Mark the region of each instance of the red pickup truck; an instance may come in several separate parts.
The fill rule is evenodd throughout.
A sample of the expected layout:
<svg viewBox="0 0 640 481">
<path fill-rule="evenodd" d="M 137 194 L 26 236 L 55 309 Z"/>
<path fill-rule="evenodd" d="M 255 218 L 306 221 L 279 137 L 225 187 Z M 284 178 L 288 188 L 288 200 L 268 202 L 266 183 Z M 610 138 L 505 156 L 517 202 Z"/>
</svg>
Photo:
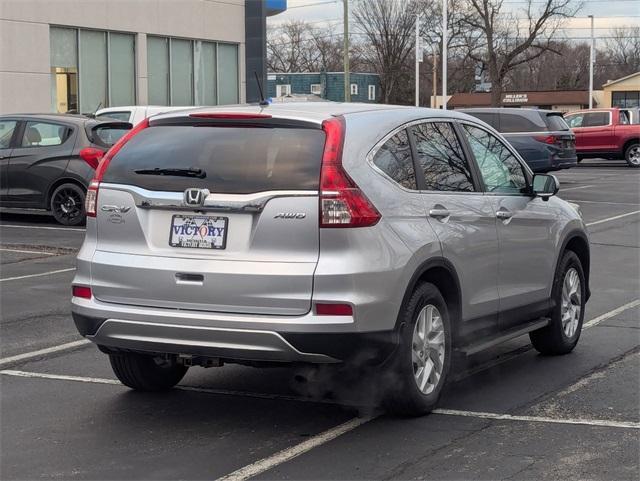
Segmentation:
<svg viewBox="0 0 640 481">
<path fill-rule="evenodd" d="M 565 114 L 565 120 L 576 135 L 576 150 L 579 161 L 585 158 L 606 158 L 611 159 L 624 158 L 631 167 L 640 167 L 640 125 L 631 123 L 629 112 L 623 109 L 614 108 L 610 109 L 597 109 L 576 111 Z"/>
</svg>

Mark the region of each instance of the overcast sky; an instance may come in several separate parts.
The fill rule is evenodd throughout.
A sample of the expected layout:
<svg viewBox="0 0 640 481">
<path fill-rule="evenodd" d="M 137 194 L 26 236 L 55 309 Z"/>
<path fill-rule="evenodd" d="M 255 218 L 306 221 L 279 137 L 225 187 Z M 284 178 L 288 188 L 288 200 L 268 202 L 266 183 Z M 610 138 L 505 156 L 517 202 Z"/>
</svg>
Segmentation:
<svg viewBox="0 0 640 481">
<path fill-rule="evenodd" d="M 640 0 L 582 0 L 583 7 L 574 19 L 568 20 L 562 32 L 564 36 L 583 38 L 589 36 L 589 22 L 588 15 L 595 15 L 595 37 L 607 36 L 611 27 L 631 24 L 640 26 Z M 342 0 L 288 0 L 288 10 L 284 13 L 268 19 L 270 27 L 291 19 L 313 22 L 315 26 L 333 26 L 342 29 L 342 13 L 343 9 Z M 504 0 L 504 7 L 516 12 L 524 6 L 525 2 L 516 0 Z M 533 0 L 537 4 L 542 4 L 544 0 Z"/>
</svg>

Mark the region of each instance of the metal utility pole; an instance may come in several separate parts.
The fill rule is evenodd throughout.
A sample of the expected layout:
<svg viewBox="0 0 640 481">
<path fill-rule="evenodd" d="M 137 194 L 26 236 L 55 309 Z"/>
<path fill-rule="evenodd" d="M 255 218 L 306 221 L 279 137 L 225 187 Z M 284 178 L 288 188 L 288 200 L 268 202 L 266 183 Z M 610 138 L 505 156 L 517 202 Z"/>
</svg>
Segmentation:
<svg viewBox="0 0 640 481">
<path fill-rule="evenodd" d="M 343 0 L 343 20 L 344 24 L 343 31 L 343 52 L 344 86 L 344 99 L 346 103 L 351 101 L 349 56 L 349 29 L 348 0 Z"/>
<path fill-rule="evenodd" d="M 589 15 L 591 22 L 591 40 L 590 49 L 589 72 L 589 109 L 593 109 L 593 80 L 594 74 L 595 52 L 594 24 L 594 15 Z"/>
<path fill-rule="evenodd" d="M 442 102 L 442 108 L 446 110 L 447 108 L 447 47 L 448 25 L 447 14 L 448 16 L 448 0 L 442 0 L 443 16 L 442 44 L 442 93 L 443 97 Z"/>
<path fill-rule="evenodd" d="M 418 14 L 416 18 L 415 27 L 415 106 L 418 107 L 420 99 L 419 86 L 419 74 L 420 70 L 419 65 L 422 60 L 423 55 L 420 40 L 420 15 Z"/>
<path fill-rule="evenodd" d="M 438 50 L 434 49 L 433 56 L 433 78 L 432 82 L 433 90 L 433 103 L 432 108 L 437 108 L 437 51 Z"/>
</svg>

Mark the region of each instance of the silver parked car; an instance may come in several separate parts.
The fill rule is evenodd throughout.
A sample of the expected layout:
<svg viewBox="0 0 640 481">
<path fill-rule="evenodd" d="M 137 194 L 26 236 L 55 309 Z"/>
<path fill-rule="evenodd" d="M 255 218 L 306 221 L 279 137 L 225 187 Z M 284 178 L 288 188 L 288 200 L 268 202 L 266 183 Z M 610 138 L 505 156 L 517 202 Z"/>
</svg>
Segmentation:
<svg viewBox="0 0 640 481">
<path fill-rule="evenodd" d="M 87 193 L 87 235 L 79 254 L 73 288 L 73 316 L 79 332 L 109 355 L 115 374 L 125 385 L 142 390 L 168 389 L 180 381 L 190 365 L 217 366 L 229 362 L 260 366 L 276 363 L 338 363 L 374 366 L 387 376 L 384 404 L 395 412 L 417 415 L 433 410 L 447 380 L 453 353 L 470 354 L 527 333 L 536 349 L 545 354 L 568 354 L 578 342 L 589 292 L 589 245 L 585 225 L 576 208 L 554 196 L 560 187 L 554 176 L 534 174 L 497 132 L 476 118 L 456 112 L 378 105 L 322 103 L 221 107 L 169 113 L 143 121 L 106 154 Z"/>
</svg>

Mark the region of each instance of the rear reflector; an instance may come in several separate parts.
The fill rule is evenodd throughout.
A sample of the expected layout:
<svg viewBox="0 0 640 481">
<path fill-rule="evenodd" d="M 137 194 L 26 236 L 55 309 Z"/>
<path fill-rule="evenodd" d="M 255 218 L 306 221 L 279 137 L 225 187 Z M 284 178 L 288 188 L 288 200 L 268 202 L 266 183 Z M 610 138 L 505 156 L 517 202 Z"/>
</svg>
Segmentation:
<svg viewBox="0 0 640 481">
<path fill-rule="evenodd" d="M 104 155 L 104 151 L 100 149 L 91 147 L 87 147 L 80 150 L 79 155 L 82 160 L 83 160 L 95 170 L 98 166 L 100 161 Z"/>
<path fill-rule="evenodd" d="M 353 316 L 353 309 L 351 305 L 347 304 L 316 304 L 315 307 L 317 315 L 340 316 Z"/>
<path fill-rule="evenodd" d="M 322 162 L 320 187 L 321 191 L 320 202 L 320 227 L 327 228 L 366 227 L 375 225 L 380 219 L 381 215 L 342 167 L 342 157 L 344 138 L 344 119 L 339 116 L 323 121 L 322 127 L 326 135 L 325 145 Z"/>
<path fill-rule="evenodd" d="M 73 287 L 72 285 L 72 293 L 73 297 L 85 298 L 86 299 L 91 299 L 92 295 L 91 287 L 74 285 Z"/>
<path fill-rule="evenodd" d="M 116 142 L 104 155 L 97 166 L 95 174 L 88 188 L 85 200 L 85 209 L 87 217 L 96 217 L 99 186 L 106 170 L 111 160 L 122 148 L 130 139 L 149 126 L 149 121 L 146 117 Z"/>
<path fill-rule="evenodd" d="M 210 113 L 195 113 L 188 115 L 193 118 L 218 119 L 244 120 L 259 119 L 269 119 L 273 116 L 266 114 L 244 113 L 240 112 L 236 113 L 231 113 L 214 112 Z"/>
</svg>

